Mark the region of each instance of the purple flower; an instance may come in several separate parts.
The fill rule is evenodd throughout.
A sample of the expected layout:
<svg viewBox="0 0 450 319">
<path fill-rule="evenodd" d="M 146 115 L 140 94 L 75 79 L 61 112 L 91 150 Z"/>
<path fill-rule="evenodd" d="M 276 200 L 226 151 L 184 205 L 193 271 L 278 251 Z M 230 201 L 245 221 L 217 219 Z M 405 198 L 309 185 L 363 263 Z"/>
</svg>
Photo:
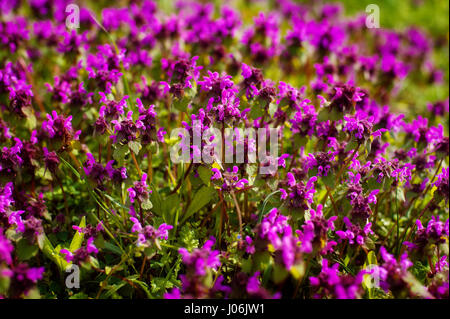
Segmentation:
<svg viewBox="0 0 450 319">
<path fill-rule="evenodd" d="M 129 196 L 131 204 L 132 202 L 133 204 L 136 198 L 140 203 L 146 202 L 149 198 L 149 194 L 153 192 L 147 188 L 149 188 L 149 187 L 146 182 L 147 176 L 147 174 L 143 173 L 141 179 L 142 180 L 134 182 L 134 186 L 129 188 L 128 189 Z"/>
<path fill-rule="evenodd" d="M 356 224 L 352 224 L 348 218 L 344 215 L 343 220 L 347 229 L 346 231 L 339 230 L 335 232 L 340 238 L 339 242 L 342 242 L 344 240 L 348 240 L 349 244 L 353 245 L 355 244 L 360 245 L 364 244 L 369 234 L 375 234 L 371 229 L 371 223 L 367 223 L 363 228 Z"/>
<path fill-rule="evenodd" d="M 159 100 L 163 98 L 165 94 L 162 88 L 161 87 L 162 84 L 160 82 L 154 81 L 149 85 L 145 77 L 141 77 L 142 81 L 142 86 L 138 83 L 135 84 L 136 89 L 140 94 L 140 99 L 143 103 L 150 104 L 154 103 Z"/>
<path fill-rule="evenodd" d="M 237 97 L 235 90 L 229 89 L 225 89 L 220 91 L 220 95 L 209 98 L 208 104 L 206 108 L 207 113 L 217 121 L 224 122 L 229 122 L 238 121 L 242 116 L 239 106 L 240 101 Z"/>
<path fill-rule="evenodd" d="M 294 114 L 294 118 L 290 120 L 292 124 L 291 130 L 295 133 L 301 136 L 307 136 L 311 137 L 314 133 L 317 119 L 317 114 L 313 106 L 309 104 L 302 103 L 302 106 L 299 107 L 300 111 L 299 111 Z"/>
<path fill-rule="evenodd" d="M 27 295 L 30 290 L 34 287 L 38 280 L 43 279 L 43 274 L 45 270 L 44 267 L 36 267 L 38 268 L 30 267 L 24 263 L 20 263 L 20 264 L 13 266 L 10 271 L 8 277 L 10 277 L 10 298 L 17 298 L 23 294 Z"/>
<path fill-rule="evenodd" d="M 222 179 L 222 175 L 219 169 L 217 168 L 212 168 L 211 170 L 213 174 L 211 177 L 211 180 Z"/>
<path fill-rule="evenodd" d="M 212 96 L 216 98 L 218 103 L 218 97 L 220 97 L 223 90 L 237 91 L 238 90 L 234 87 L 234 83 L 231 76 L 227 75 L 220 76 L 217 72 L 212 72 L 208 70 L 208 76 L 204 76 L 202 81 L 198 81 L 197 83 L 200 87 L 202 91 L 210 92 Z"/>
<path fill-rule="evenodd" d="M 99 45 L 97 54 L 95 55 L 90 54 L 87 58 L 87 65 L 86 69 L 88 72 L 89 78 L 94 80 L 101 91 L 105 91 L 107 93 L 111 93 L 112 86 L 118 82 L 122 74 L 119 70 L 121 61 L 124 60 L 124 54 L 123 50 L 118 56 L 115 51 L 112 47 L 108 45 L 100 46 Z M 127 65 L 124 65 L 125 68 Z"/>
<path fill-rule="evenodd" d="M 60 252 L 60 253 L 65 255 L 65 258 L 68 263 L 72 262 L 72 261 L 74 257 L 74 255 L 69 250 L 65 249 L 61 249 Z"/>
<path fill-rule="evenodd" d="M 58 155 L 53 151 L 49 152 L 47 148 L 45 147 L 43 147 L 44 160 L 46 169 L 48 169 L 51 173 L 55 174 L 60 162 Z"/>
<path fill-rule="evenodd" d="M 323 206 L 319 204 L 316 210 L 310 209 L 310 218 L 306 220 L 301 230 L 296 231 L 298 235 L 299 239 L 301 243 L 302 251 L 306 253 L 312 253 L 313 251 L 317 251 L 322 254 L 326 254 L 331 251 L 333 251 L 332 247 L 336 245 L 337 243 L 333 241 L 328 241 L 328 233 L 330 230 L 334 230 L 334 222 L 337 218 L 337 216 L 331 216 L 328 220 L 324 218 L 322 210 Z"/>
<path fill-rule="evenodd" d="M 239 177 L 239 168 L 235 166 L 234 165 L 232 169 L 228 168 L 223 174 L 218 169 L 214 168 L 212 168 L 212 172 L 214 173 L 210 180 L 214 180 L 221 179 L 223 177 L 224 182 L 220 188 L 224 191 L 230 191 L 234 189 L 244 188 L 246 183 L 247 185 L 249 182 L 248 180 L 243 178 L 241 180 Z"/>
<path fill-rule="evenodd" d="M 91 237 L 87 240 L 86 249 L 87 253 L 90 254 L 92 253 L 97 254 L 98 252 L 98 251 L 97 247 L 93 244 L 94 239 L 95 238 Z"/>
<path fill-rule="evenodd" d="M 64 255 L 67 262 L 79 265 L 84 262 L 88 262 L 90 258 L 91 254 L 97 254 L 99 251 L 97 247 L 93 244 L 94 238 L 95 237 L 91 237 L 87 239 L 86 246 L 83 246 L 72 252 L 67 249 L 62 249 L 61 248 L 60 253 Z"/>
<path fill-rule="evenodd" d="M 216 270 L 221 265 L 219 258 L 220 252 L 216 250 L 211 250 L 216 240 L 212 237 L 206 241 L 202 248 L 196 248 L 191 252 L 184 248 L 180 248 L 179 251 L 186 269 L 185 275 L 179 275 L 182 283 L 182 289 L 181 291 L 176 288 L 170 293 L 165 294 L 165 298 L 204 298 L 206 297 L 213 298 L 219 293 L 229 294 L 231 288 L 222 284 L 224 277 L 218 277 L 219 282 L 213 285 L 208 279 L 208 274 L 211 274 L 211 270 Z"/>
<path fill-rule="evenodd" d="M 173 288 L 172 291 L 168 292 L 167 291 L 164 295 L 164 299 L 182 299 L 181 293 L 180 289 L 176 288 Z"/>
<path fill-rule="evenodd" d="M 288 190 L 280 189 L 282 193 L 281 198 L 287 200 L 289 206 L 293 208 L 300 208 L 306 210 L 313 201 L 313 197 L 315 192 L 315 188 L 314 184 L 317 180 L 317 177 L 314 176 L 309 179 L 306 185 L 301 181 L 297 182 L 293 174 L 289 172 L 286 177 L 284 183 L 288 186 Z"/>
<path fill-rule="evenodd" d="M 12 195 L 13 193 L 13 183 L 9 181 L 2 189 L 0 186 L 0 220 L 3 219 L 7 221 L 7 224 L 16 226 L 16 231 L 23 233 L 25 232 L 25 226 L 22 219 L 21 215 L 26 212 L 23 210 L 14 210 L 13 204 L 15 203 Z"/>
<path fill-rule="evenodd" d="M 87 31 L 83 32 L 82 34 L 78 34 L 76 30 L 72 30 L 71 32 L 64 32 L 62 42 L 59 43 L 58 48 L 58 52 L 63 53 L 67 53 L 78 54 L 80 49 L 83 46 L 86 51 L 89 47 L 89 46 L 87 42 Z"/>
<path fill-rule="evenodd" d="M 377 271 L 379 276 L 380 286 L 386 291 L 391 290 L 395 297 L 403 296 L 404 297 L 412 295 L 410 284 L 408 282 L 407 277 L 409 276 L 408 269 L 414 264 L 408 259 L 408 255 L 406 252 L 402 254 L 399 261 L 396 260 L 393 255 L 389 254 L 383 245 L 380 249 L 381 256 L 384 261 L 384 263 L 377 267 Z"/>
<path fill-rule="evenodd" d="M 410 70 L 410 67 L 396 58 L 395 55 L 388 53 L 382 55 L 381 64 L 381 70 L 385 73 L 397 78 L 401 79 L 405 78 Z"/>
<path fill-rule="evenodd" d="M 354 191 L 348 194 L 347 196 L 350 200 L 352 206 L 352 210 L 350 212 L 351 220 L 361 225 L 366 225 L 368 219 L 372 213 L 372 211 L 369 204 L 376 203 L 377 199 L 376 196 L 380 190 L 378 189 L 372 191 L 366 198 L 362 192 L 358 192 Z"/>
<path fill-rule="evenodd" d="M 14 248 L 12 244 L 10 242 L 5 236 L 4 238 L 3 230 L 4 229 L 0 228 L 0 263 L 4 262 L 8 265 L 12 264 L 12 260 L 11 253 L 13 252 Z"/>
<path fill-rule="evenodd" d="M 47 113 L 47 120 L 42 122 L 42 129 L 47 135 L 51 139 L 55 139 L 57 138 L 62 140 L 66 145 L 71 139 L 78 140 L 81 130 L 75 132 L 72 127 L 71 119 L 72 121 L 72 116 L 65 117 L 61 115 L 58 115 L 56 111 L 52 111 L 51 115 Z"/>
<path fill-rule="evenodd" d="M 127 114 L 127 117 L 119 122 L 118 120 L 112 120 L 110 124 L 114 124 L 114 131 L 115 135 L 110 136 L 114 144 L 115 143 L 119 143 L 123 141 L 126 143 L 130 141 L 136 140 L 137 138 L 138 129 L 145 127 L 141 120 L 136 120 L 136 122 L 133 121 L 132 116 L 133 112 L 130 110 Z"/>
<path fill-rule="evenodd" d="M 344 116 L 346 123 L 343 129 L 343 131 L 354 132 L 353 134 L 357 140 L 362 142 L 369 138 L 372 134 L 372 126 L 373 118 L 363 119 L 365 118 L 358 118 L 358 116 L 354 117 L 350 117 Z M 380 135 L 379 131 L 376 135 L 380 136 Z"/>
<path fill-rule="evenodd" d="M 18 49 L 22 42 L 24 42 L 29 39 L 29 32 L 27 29 L 27 20 L 23 17 L 15 17 L 15 19 L 10 21 L 2 22 L 0 24 L 0 46 L 14 53 Z"/>
<path fill-rule="evenodd" d="M 246 252 L 250 254 L 254 254 L 255 252 L 255 246 L 253 245 L 253 241 L 251 237 L 247 236 L 245 238 L 246 248 Z"/>
<path fill-rule="evenodd" d="M 298 243 L 298 239 L 293 235 L 292 229 L 288 222 L 289 218 L 281 214 L 277 208 L 273 208 L 262 220 L 255 230 L 256 234 L 255 238 L 253 239 L 248 236 L 245 239 L 246 253 L 253 254 L 257 252 L 263 252 L 267 250 L 267 245 L 270 244 L 275 251 L 274 254 L 274 259 L 277 264 L 281 265 L 288 270 L 293 266 L 302 262 L 302 250 Z"/>
<path fill-rule="evenodd" d="M 442 169 L 441 173 L 437 175 L 437 180 L 432 185 L 436 187 L 437 187 L 437 191 L 439 195 L 443 197 L 446 201 L 446 203 L 448 202 L 449 198 L 449 169 L 448 167 L 446 168 L 442 168 Z"/>
<path fill-rule="evenodd" d="M 448 241 L 449 233 L 449 222 L 448 218 L 445 224 L 439 220 L 439 216 L 432 216 L 430 221 L 428 223 L 426 228 L 424 228 L 420 220 L 416 220 L 417 230 L 414 237 L 413 242 L 404 242 L 403 244 L 407 246 L 411 250 L 416 250 L 420 253 L 423 253 L 426 247 L 430 245 L 436 245 L 445 243 Z"/>
<path fill-rule="evenodd" d="M 362 297 L 363 291 L 361 285 L 363 279 L 364 271 L 359 272 L 355 277 L 348 275 L 339 276 L 339 264 L 334 264 L 333 266 L 329 267 L 327 259 L 322 259 L 322 269 L 318 277 L 311 276 L 309 279 L 311 284 L 316 292 L 315 296 L 316 298 L 333 296 L 334 298 L 341 299 L 354 299 Z"/>
<path fill-rule="evenodd" d="M 150 225 L 143 227 L 136 217 L 130 217 L 130 219 L 134 224 L 131 230 L 133 232 L 138 232 L 138 245 L 148 245 L 149 242 L 155 242 L 156 239 L 161 239 L 168 240 L 168 231 L 174 227 L 164 223 L 160 225 L 157 229 Z"/>
<path fill-rule="evenodd" d="M 180 248 L 179 251 L 182 257 L 183 262 L 188 268 L 192 268 L 192 272 L 199 276 L 204 276 L 209 268 L 213 269 L 217 269 L 218 266 L 220 266 L 220 262 L 219 258 L 220 252 L 216 250 L 211 250 L 212 246 L 214 245 L 215 241 L 214 237 L 212 237 L 206 241 L 202 248 L 198 248 L 194 249 L 190 254 L 186 248 Z"/>
<path fill-rule="evenodd" d="M 277 299 L 281 298 L 281 294 L 279 292 L 271 296 L 269 292 L 261 286 L 260 280 L 257 278 L 261 275 L 259 271 L 257 271 L 249 278 L 246 286 L 246 290 L 249 295 L 253 298 L 258 299 Z"/>
<path fill-rule="evenodd" d="M 427 106 L 428 110 L 437 116 L 443 116 L 444 114 L 449 112 L 449 101 L 448 99 L 444 101 L 438 101 L 434 103 L 428 103 Z"/>
<path fill-rule="evenodd" d="M 0 172 L 3 174 L 10 175 L 14 176 L 23 163 L 23 159 L 19 155 L 21 152 L 23 145 L 22 141 L 18 138 L 14 138 L 15 144 L 12 148 L 4 147 L 0 150 Z"/>
<path fill-rule="evenodd" d="M 167 133 L 164 129 L 165 128 L 159 128 L 157 132 L 157 138 L 159 142 L 163 143 L 165 142 L 164 137 Z"/>
<path fill-rule="evenodd" d="M 126 178 L 127 180 L 127 171 L 125 167 L 115 168 L 113 168 L 113 163 L 116 161 L 112 160 L 110 161 L 109 161 L 105 167 L 105 169 L 109 177 L 113 182 L 121 184 L 119 183 L 123 182 Z"/>
</svg>

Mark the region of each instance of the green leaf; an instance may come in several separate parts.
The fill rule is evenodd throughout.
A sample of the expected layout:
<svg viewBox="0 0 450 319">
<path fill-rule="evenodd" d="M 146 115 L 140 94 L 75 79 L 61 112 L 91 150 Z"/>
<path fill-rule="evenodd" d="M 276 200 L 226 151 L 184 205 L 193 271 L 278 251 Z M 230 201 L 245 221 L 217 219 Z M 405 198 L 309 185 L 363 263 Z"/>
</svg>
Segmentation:
<svg viewBox="0 0 450 319">
<path fill-rule="evenodd" d="M 295 144 L 297 148 L 299 148 L 306 145 L 309 139 L 305 136 L 300 136 L 299 134 L 295 134 L 294 137 L 294 146 Z"/>
<path fill-rule="evenodd" d="M 371 191 L 375 189 L 380 189 L 382 185 L 382 184 L 377 182 L 376 178 L 370 178 L 366 181 L 368 182 L 364 185 L 367 187 L 367 191 Z"/>
<path fill-rule="evenodd" d="M 72 253 L 74 252 L 81 247 L 82 243 L 84 239 L 84 233 L 81 233 L 77 231 L 76 232 L 73 238 L 69 247 L 69 249 Z M 86 226 L 86 218 L 84 215 L 79 225 L 80 228 L 85 228 Z"/>
<path fill-rule="evenodd" d="M 258 173 L 258 168 L 260 167 L 256 164 L 254 164 L 248 163 L 246 167 L 247 178 L 249 182 L 249 184 L 251 187 L 254 183 Z"/>
<path fill-rule="evenodd" d="M 39 247 L 35 245 L 30 245 L 27 239 L 26 238 L 22 238 L 17 244 L 15 252 L 16 252 L 18 258 L 22 261 L 28 260 L 29 259 L 35 256 L 39 249 Z"/>
<path fill-rule="evenodd" d="M 396 196 L 397 200 L 402 201 L 400 202 L 404 202 L 405 200 L 405 196 L 403 188 L 400 187 L 396 187 Z"/>
<path fill-rule="evenodd" d="M 59 253 L 59 251 L 57 252 L 45 234 L 46 233 L 43 233 L 38 236 L 38 245 L 42 252 L 50 259 L 56 264 L 61 272 L 64 271 L 69 264 L 67 262 Z"/>
<path fill-rule="evenodd" d="M 141 204 L 142 209 L 146 210 L 150 210 L 153 206 L 152 202 L 148 199 L 143 202 Z"/>
<path fill-rule="evenodd" d="M 373 277 L 369 274 L 365 274 L 363 278 L 362 286 L 368 291 L 369 299 L 373 299 L 375 287 L 373 287 L 372 278 Z M 376 255 L 374 251 L 370 251 L 367 255 L 367 258 L 365 263 L 363 267 L 365 269 L 370 268 L 370 266 L 378 265 L 377 264 L 377 260 Z"/>
<path fill-rule="evenodd" d="M 153 277 L 151 283 L 151 292 L 156 294 L 160 292 L 161 293 L 165 292 L 167 288 L 171 288 L 173 287 L 173 283 L 165 278 L 163 277 Z"/>
<path fill-rule="evenodd" d="M 173 101 L 173 105 L 177 110 L 182 111 L 186 111 L 187 107 L 191 100 L 188 96 L 184 96 L 184 97 L 180 99 L 176 98 Z"/>
<path fill-rule="evenodd" d="M 68 298 L 71 299 L 88 299 L 89 296 L 85 293 L 84 292 L 81 292 L 77 293 L 73 295 L 70 297 Z"/>
<path fill-rule="evenodd" d="M 298 280 L 304 276 L 305 272 L 305 264 L 303 263 L 298 263 L 290 268 L 290 272 L 295 279 Z"/>
<path fill-rule="evenodd" d="M 124 205 L 114 198 L 106 193 L 106 192 L 100 190 L 101 193 L 113 203 L 119 207 L 127 210 L 130 208 Z"/>
<path fill-rule="evenodd" d="M 283 107 L 289 105 L 291 102 L 292 101 L 288 98 L 284 97 L 284 99 L 283 97 L 278 105 L 278 107 L 282 108 Z"/>
<path fill-rule="evenodd" d="M 350 142 L 346 145 L 345 151 L 347 151 L 347 152 L 355 149 L 358 145 L 358 141 L 354 138 L 352 138 Z"/>
<path fill-rule="evenodd" d="M 140 143 L 136 141 L 129 141 L 128 144 L 129 147 L 137 156 L 139 152 L 142 147 Z"/>
<path fill-rule="evenodd" d="M 375 249 L 375 244 L 373 240 L 369 237 L 367 237 L 365 242 L 364 247 L 366 247 L 366 249 L 371 250 Z"/>
<path fill-rule="evenodd" d="M 189 206 L 185 215 L 183 216 L 182 221 L 183 222 L 193 215 L 193 214 L 197 212 L 210 202 L 210 201 L 213 197 L 215 193 L 215 189 L 210 187 L 203 186 L 198 190 L 194 196 L 192 201 Z"/>
<path fill-rule="evenodd" d="M 153 297 L 149 290 L 149 289 L 148 285 L 144 282 L 141 281 L 137 279 L 136 278 L 137 275 L 132 275 L 134 276 L 130 276 L 126 278 L 130 280 L 130 281 L 136 284 L 142 288 L 142 289 L 146 294 L 149 299 L 153 299 Z"/>
<path fill-rule="evenodd" d="M 89 261 L 90 259 L 90 264 L 96 268 L 100 268 L 99 262 L 98 259 L 92 256 L 90 256 Z"/>
<path fill-rule="evenodd" d="M 279 284 L 285 280 L 289 274 L 285 267 L 283 267 L 275 263 L 273 267 L 273 273 L 272 271 L 273 276 L 273 280 L 275 284 Z"/>
<path fill-rule="evenodd" d="M 114 150 L 113 154 L 113 158 L 119 163 L 122 163 L 126 155 L 129 151 L 129 147 L 126 145 L 118 145 Z"/>
<path fill-rule="evenodd" d="M 252 263 L 250 259 L 242 259 L 241 264 L 241 270 L 245 273 L 250 274 L 252 265 Z"/>
<path fill-rule="evenodd" d="M 110 251 L 116 254 L 117 255 L 122 256 L 123 254 L 119 247 L 118 247 L 111 243 L 107 241 L 105 241 L 105 249 Z"/>
<path fill-rule="evenodd" d="M 265 208 L 267 203 L 272 196 L 280 192 L 280 190 L 276 190 L 268 195 L 265 199 L 263 203 L 263 205 L 262 209 L 259 214 L 258 223 L 260 223 L 262 219 L 264 214 L 266 213 Z"/>
<path fill-rule="evenodd" d="M 197 93 L 197 89 L 196 85 L 191 88 L 186 88 L 185 91 L 185 96 L 191 99 L 195 97 Z"/>
<path fill-rule="evenodd" d="M 24 299 L 40 299 L 41 297 L 41 296 L 37 287 L 35 287 L 33 288 L 27 292 L 27 293 L 24 297 Z"/>
<path fill-rule="evenodd" d="M 270 188 L 272 192 L 273 191 L 277 190 L 278 182 L 278 180 L 274 178 L 271 178 L 267 180 L 267 184 Z"/>
<path fill-rule="evenodd" d="M 333 189 L 335 185 L 335 173 L 334 175 L 333 171 L 329 171 L 327 175 L 322 177 L 322 182 L 323 180 L 324 184 Z"/>
<path fill-rule="evenodd" d="M 268 269 L 266 268 L 270 265 L 271 259 L 270 253 L 267 251 L 263 251 L 265 252 L 256 252 L 253 256 L 254 263 L 254 267 L 261 270 L 264 269 Z"/>
<path fill-rule="evenodd" d="M 34 114 L 33 109 L 30 107 L 23 107 L 22 110 L 23 112 L 26 116 L 26 127 L 31 130 L 35 129 L 36 127 L 36 118 Z"/>
<path fill-rule="evenodd" d="M 250 176 L 256 176 L 258 172 L 258 165 L 256 164 L 249 163 L 246 168 L 246 173 Z"/>
<path fill-rule="evenodd" d="M 163 215 L 163 201 L 157 189 L 152 185 L 151 184 L 152 192 L 150 195 L 150 199 L 153 205 L 153 211 L 156 215 L 160 216 Z"/>
<path fill-rule="evenodd" d="M 251 109 L 250 114 L 249 114 L 252 119 L 255 119 L 263 116 L 264 114 L 264 109 L 256 105 L 254 105 Z"/>
<path fill-rule="evenodd" d="M 322 108 L 318 114 L 317 119 L 318 122 L 323 122 L 328 120 L 329 118 L 328 113 L 329 115 L 328 108 Z"/>
<path fill-rule="evenodd" d="M 342 112 L 340 112 L 335 108 L 333 108 L 329 114 L 329 119 L 335 121 L 337 121 L 343 119 L 344 116 Z"/>
<path fill-rule="evenodd" d="M 99 233 L 94 241 L 94 244 L 97 248 L 102 249 L 105 247 L 105 241 L 103 235 L 100 233 Z"/>
<path fill-rule="evenodd" d="M 0 294 L 5 295 L 6 295 L 7 292 L 9 288 L 10 282 L 10 278 L 6 276 L 0 276 Z"/>
<path fill-rule="evenodd" d="M 198 175 L 199 173 L 200 178 L 205 185 L 208 186 L 210 185 L 210 179 L 212 175 L 212 171 L 208 168 L 205 166 L 201 166 L 197 169 Z"/>
<path fill-rule="evenodd" d="M 63 164 L 66 166 L 72 171 L 77 178 L 78 179 L 80 179 L 80 175 L 78 171 L 69 163 L 61 157 L 58 158 L 63 162 Z"/>
<path fill-rule="evenodd" d="M 367 140 L 365 143 L 365 147 L 368 155 L 371 152 L 372 142 L 371 140 L 374 138 L 372 136 L 370 140 Z"/>
<path fill-rule="evenodd" d="M 117 284 L 111 285 L 106 288 L 107 291 L 103 296 L 104 299 L 113 298 L 113 297 L 119 289 L 126 285 L 128 283 L 124 281 L 123 281 Z"/>
<path fill-rule="evenodd" d="M 325 107 L 323 108 L 322 108 L 318 115 L 318 119 L 317 117 L 318 122 L 321 122 L 329 120 L 335 121 L 339 120 L 343 118 L 343 113 L 337 111 L 335 108 L 331 109 L 329 108 L 331 107 Z"/>
<path fill-rule="evenodd" d="M 167 197 L 166 197 L 162 204 L 162 212 L 165 222 L 174 223 L 173 212 L 180 208 L 180 199 L 179 194 L 175 193 L 171 195 Z"/>
<path fill-rule="evenodd" d="M 268 108 L 269 114 L 272 118 L 273 117 L 278 108 L 277 104 L 273 103 L 270 103 L 269 106 L 269 110 Z"/>
</svg>

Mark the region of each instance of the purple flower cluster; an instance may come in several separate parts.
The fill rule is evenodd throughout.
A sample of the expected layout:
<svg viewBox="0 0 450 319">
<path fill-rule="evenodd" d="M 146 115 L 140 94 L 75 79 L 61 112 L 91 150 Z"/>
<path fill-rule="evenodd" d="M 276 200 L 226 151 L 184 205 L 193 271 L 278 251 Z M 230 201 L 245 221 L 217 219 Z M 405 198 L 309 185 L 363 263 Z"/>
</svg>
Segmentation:
<svg viewBox="0 0 450 319">
<path fill-rule="evenodd" d="M 402 30 L 366 27 L 366 14 L 350 17 L 344 13 L 345 4 L 285 0 L 260 2 L 239 0 L 225 4 L 183 0 L 162 5 L 152 0 L 125 1 L 118 6 L 79 3 L 79 27 L 67 29 L 67 0 L 34 0 L 25 5 L 23 1 L 5 0 L 0 5 L 0 297 L 23 298 L 38 285 L 43 298 L 87 297 L 248 298 L 448 298 L 448 204 L 449 200 L 448 75 L 440 59 L 449 48 L 444 36 L 413 25 Z M 83 266 L 81 279 L 86 281 L 78 295 L 56 283 L 67 262 Z M 407 2 L 405 8 L 431 8 L 427 1 Z M 181 164 L 172 157 L 175 146 L 186 156 Z M 73 226 L 82 213 L 87 226 Z M 276 129 L 276 145 L 265 135 Z M 367 284 L 368 275 L 380 284 L 374 288 Z M 223 158 L 212 157 L 221 144 Z M 230 129 L 234 136 L 228 141 L 223 134 Z M 90 283 L 104 280 L 97 290 Z M 249 155 L 258 153 L 255 164 Z M 124 288 L 117 287 L 116 280 L 121 280 Z M 253 137 L 244 132 L 259 132 Z"/>
<path fill-rule="evenodd" d="M 20 262 L 17 258 L 13 257 L 14 247 L 10 240 L 6 236 L 4 229 L 11 225 L 15 225 L 17 230 L 23 233 L 29 229 L 28 225 L 34 217 L 30 217 L 24 221 L 20 218 L 24 211 L 13 211 L 14 200 L 12 196 L 13 187 L 11 182 L 4 187 L 0 187 L 0 276 L 9 278 L 10 282 L 9 291 L 9 295 L 14 298 L 19 298 L 27 294 L 34 287 L 38 280 L 43 278 L 44 267 L 31 267 L 26 263 Z"/>
<path fill-rule="evenodd" d="M 147 246 L 150 242 L 154 242 L 158 239 L 162 239 L 167 240 L 168 238 L 168 231 L 174 227 L 164 223 L 160 225 L 157 229 L 150 225 L 143 227 L 136 217 L 130 217 L 130 220 L 134 223 L 131 230 L 133 233 L 136 232 L 138 233 L 138 245 L 142 245 Z"/>
<path fill-rule="evenodd" d="M 110 161 L 104 166 L 96 161 L 92 153 L 87 153 L 87 160 L 84 164 L 84 170 L 87 176 L 93 180 L 96 184 L 96 186 L 102 188 L 105 179 L 108 178 L 115 183 L 119 184 L 127 179 L 127 172 L 125 167 L 113 168 L 114 160 Z"/>
<path fill-rule="evenodd" d="M 215 243 L 215 239 L 212 237 L 206 241 L 202 248 L 196 248 L 190 253 L 186 248 L 180 248 L 179 252 L 182 257 L 182 261 L 186 268 L 186 275 L 181 275 L 182 289 L 175 288 L 170 292 L 165 294 L 165 299 L 196 298 L 214 297 L 218 293 L 226 294 L 229 293 L 230 289 L 229 287 L 222 285 L 223 277 L 219 275 L 214 284 L 208 283 L 207 277 L 212 271 L 217 270 L 221 263 L 219 258 L 221 253 L 217 250 L 212 250 L 212 248 Z"/>
<path fill-rule="evenodd" d="M 320 298 L 326 296 L 331 296 L 338 299 L 355 299 L 361 297 L 363 290 L 361 284 L 363 279 L 364 271 L 359 272 L 355 277 L 348 275 L 339 275 L 339 264 L 335 264 L 329 268 L 329 261 L 326 259 L 322 259 L 322 268 L 320 274 L 316 277 L 312 276 L 309 278 L 311 284 L 316 292 L 315 293 L 314 298 Z"/>
</svg>

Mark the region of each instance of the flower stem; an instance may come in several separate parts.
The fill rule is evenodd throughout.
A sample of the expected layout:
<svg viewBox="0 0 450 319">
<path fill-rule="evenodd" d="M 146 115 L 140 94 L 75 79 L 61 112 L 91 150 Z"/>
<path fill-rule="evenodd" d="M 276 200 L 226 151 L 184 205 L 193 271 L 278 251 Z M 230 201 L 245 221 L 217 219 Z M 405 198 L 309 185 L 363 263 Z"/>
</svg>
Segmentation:
<svg viewBox="0 0 450 319">
<path fill-rule="evenodd" d="M 142 172 L 139 166 L 135 155 L 133 151 L 131 149 L 130 152 L 135 166 L 138 172 L 139 177 L 142 177 Z"/>
<path fill-rule="evenodd" d="M 193 162 L 190 162 L 188 167 L 182 178 L 181 177 L 177 184 L 175 188 L 171 192 L 170 194 L 174 194 L 181 186 L 183 182 L 186 178 L 190 172 L 192 168 L 193 164 Z"/>
<path fill-rule="evenodd" d="M 243 239 L 242 234 L 242 216 L 240 208 L 235 195 L 233 190 L 231 193 L 235 206 L 237 210 L 238 215 L 239 225 L 240 238 L 241 240 Z"/>
</svg>

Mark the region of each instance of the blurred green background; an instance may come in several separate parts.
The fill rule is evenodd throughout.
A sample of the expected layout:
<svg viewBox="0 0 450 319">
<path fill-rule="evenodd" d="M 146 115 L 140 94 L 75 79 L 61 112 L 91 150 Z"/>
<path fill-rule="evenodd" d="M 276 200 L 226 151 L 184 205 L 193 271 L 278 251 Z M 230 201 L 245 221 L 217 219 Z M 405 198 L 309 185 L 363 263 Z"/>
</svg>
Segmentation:
<svg viewBox="0 0 450 319">
<path fill-rule="evenodd" d="M 425 31 L 431 36 L 435 49 L 433 57 L 436 66 L 445 72 L 446 83 L 448 83 L 449 77 L 449 0 L 343 0 L 339 1 L 335 0 L 330 1 L 322 1 L 323 3 L 332 2 L 337 2 L 343 4 L 345 11 L 345 15 L 352 16 L 365 11 L 366 5 L 373 4 L 379 5 L 380 11 L 380 27 L 399 30 L 403 30 L 410 26 L 415 26 Z M 299 1 L 302 2 L 310 2 L 308 1 Z"/>
</svg>

